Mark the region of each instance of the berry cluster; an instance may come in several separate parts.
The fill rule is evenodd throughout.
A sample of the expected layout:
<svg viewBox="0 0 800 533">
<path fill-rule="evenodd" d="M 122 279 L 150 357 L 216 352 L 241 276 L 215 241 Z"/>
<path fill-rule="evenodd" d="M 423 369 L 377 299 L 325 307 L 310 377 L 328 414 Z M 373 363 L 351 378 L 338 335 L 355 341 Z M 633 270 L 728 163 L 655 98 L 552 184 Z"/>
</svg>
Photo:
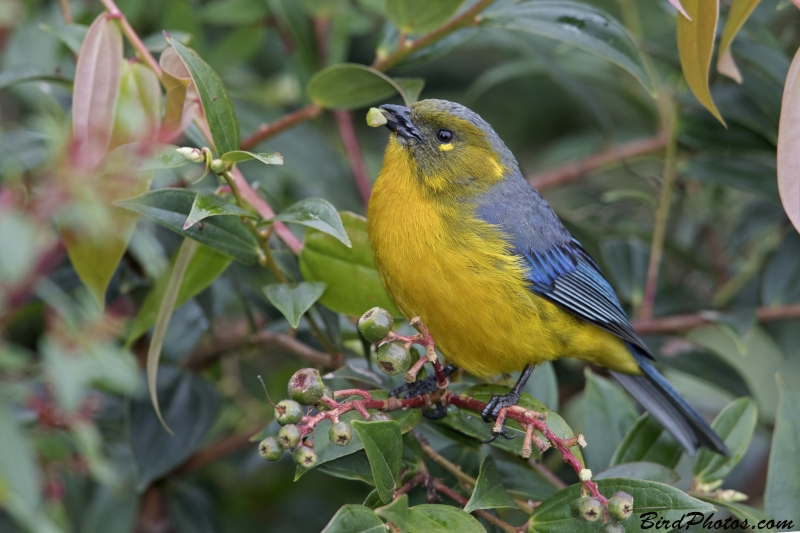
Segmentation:
<svg viewBox="0 0 800 533">
<path fill-rule="evenodd" d="M 612 495 L 605 506 L 596 497 L 583 496 L 574 500 L 571 504 L 572 516 L 577 520 L 588 522 L 596 522 L 602 518 L 604 523 L 599 533 L 624 533 L 624 527 L 619 523 L 628 519 L 633 514 L 633 496 L 621 491 Z"/>
</svg>

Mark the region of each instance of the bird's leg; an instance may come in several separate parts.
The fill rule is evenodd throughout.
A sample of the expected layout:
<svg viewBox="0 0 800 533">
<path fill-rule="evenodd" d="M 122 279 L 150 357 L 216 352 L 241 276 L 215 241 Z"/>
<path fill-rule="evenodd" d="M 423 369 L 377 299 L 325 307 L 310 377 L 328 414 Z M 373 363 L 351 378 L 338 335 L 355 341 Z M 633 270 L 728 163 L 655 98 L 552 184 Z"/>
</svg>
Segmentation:
<svg viewBox="0 0 800 533">
<path fill-rule="evenodd" d="M 523 370 L 520 377 L 510 391 L 506 395 L 492 397 L 480 415 L 485 422 L 491 422 L 499 417 L 502 409 L 516 405 L 520 398 L 521 390 L 525 385 L 534 369 L 533 365 L 527 365 Z M 505 427 L 503 420 L 492 429 L 492 437 L 485 442 L 490 443 L 500 435 L 510 440 L 514 436 L 509 436 Z"/>
<path fill-rule="evenodd" d="M 398 397 L 399 394 L 405 393 L 403 397 L 407 399 L 426 394 L 431 394 L 439 390 L 438 381 L 438 377 L 434 374 L 424 379 L 409 383 L 403 385 L 394 389 L 389 393 L 391 397 Z M 442 418 L 446 413 L 446 409 L 440 404 L 438 404 L 431 412 L 423 411 L 423 415 L 428 418 L 435 419 Z M 457 368 L 453 365 L 448 365 L 441 370 L 445 378 L 450 376 Z"/>
</svg>

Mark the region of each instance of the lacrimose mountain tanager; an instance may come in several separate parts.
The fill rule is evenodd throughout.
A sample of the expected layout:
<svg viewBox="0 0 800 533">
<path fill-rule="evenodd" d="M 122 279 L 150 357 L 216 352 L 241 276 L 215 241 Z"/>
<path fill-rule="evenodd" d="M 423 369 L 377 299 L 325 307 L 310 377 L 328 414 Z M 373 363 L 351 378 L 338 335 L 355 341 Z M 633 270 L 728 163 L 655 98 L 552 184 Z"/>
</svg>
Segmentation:
<svg viewBox="0 0 800 533">
<path fill-rule="evenodd" d="M 490 126 L 474 112 L 458 104 L 441 100 L 424 100 L 408 106 L 386 105 L 379 107 L 391 132 L 382 168 L 368 205 L 368 227 L 377 267 L 390 294 L 407 318 L 420 316 L 448 360 L 478 377 L 522 370 L 521 377 L 508 394 L 493 398 L 481 415 L 488 422 L 497 417 L 501 408 L 514 405 L 533 368 L 539 363 L 564 357 L 578 358 L 603 367 L 693 455 L 701 445 L 726 456 L 729 452 L 719 436 L 653 366 L 651 352 L 633 329 L 610 284 L 581 244 L 569 233 L 543 197 L 524 179 L 513 155 Z"/>
</svg>

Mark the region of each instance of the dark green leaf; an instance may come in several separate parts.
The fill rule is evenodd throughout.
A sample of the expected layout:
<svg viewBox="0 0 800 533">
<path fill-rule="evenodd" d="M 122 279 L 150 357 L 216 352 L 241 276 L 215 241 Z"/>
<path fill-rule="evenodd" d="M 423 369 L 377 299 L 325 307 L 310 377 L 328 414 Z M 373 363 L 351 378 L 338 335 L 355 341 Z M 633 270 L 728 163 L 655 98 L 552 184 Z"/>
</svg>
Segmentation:
<svg viewBox="0 0 800 533">
<path fill-rule="evenodd" d="M 299 201 L 287 208 L 273 219 L 285 222 L 299 224 L 316 229 L 336 238 L 349 248 L 352 247 L 339 214 L 331 203 L 321 198 L 310 198 Z"/>
<path fill-rule="evenodd" d="M 686 178 L 706 183 L 712 183 L 751 193 L 757 194 L 768 199 L 776 199 L 778 195 L 777 177 L 774 156 L 762 157 L 728 156 L 724 157 L 710 154 L 694 158 L 681 173 Z"/>
<path fill-rule="evenodd" d="M 592 6 L 570 1 L 544 0 L 515 4 L 484 15 L 481 24 L 540 35 L 573 45 L 614 63 L 626 70 L 636 77 L 651 94 L 655 94 L 651 79 L 640 50 L 626 29 L 616 19 Z"/>
<path fill-rule="evenodd" d="M 769 460 L 767 476 L 767 486 L 765 492 L 765 504 L 766 514 L 774 519 L 794 521 L 795 529 L 800 522 L 800 507 L 797 503 L 800 499 L 800 468 L 798 468 L 798 457 L 800 457 L 800 395 L 787 384 L 779 373 L 776 378 L 779 391 L 779 401 Z"/>
<path fill-rule="evenodd" d="M 218 512 L 210 495 L 198 486 L 182 483 L 171 486 L 168 495 L 169 514 L 174 521 L 176 533 L 218 533 L 220 529 L 217 516 Z"/>
<path fill-rule="evenodd" d="M 352 246 L 349 248 L 336 238 L 316 229 L 310 229 L 305 232 L 304 247 L 299 258 L 301 273 L 307 281 L 321 281 L 327 284 L 326 290 L 319 302 L 334 311 L 352 316 L 359 316 L 372 307 L 378 306 L 388 310 L 394 316 L 402 316 L 384 287 L 376 267 L 367 231 L 366 219 L 351 212 L 341 212 L 341 220 Z"/>
<path fill-rule="evenodd" d="M 272 304 L 285 316 L 293 328 L 297 328 L 301 317 L 319 298 L 325 290 L 325 284 L 320 282 L 302 282 L 295 285 L 285 284 L 274 284 L 263 287 L 263 291 Z"/>
<path fill-rule="evenodd" d="M 80 524 L 80 532 L 85 533 L 128 533 L 134 529 L 139 500 L 138 496 L 133 490 L 114 492 L 107 487 L 97 486 Z"/>
<path fill-rule="evenodd" d="M 400 426 L 394 421 L 376 422 L 354 421 L 352 426 L 361 439 L 372 469 L 374 482 L 382 501 L 387 502 L 391 501 L 397 485 L 398 476 L 401 463 L 403 446 Z"/>
<path fill-rule="evenodd" d="M 225 216 L 210 218 L 201 228 L 195 227 L 184 231 L 183 226 L 192 209 L 196 193 L 183 189 L 160 189 L 136 197 L 116 202 L 115 205 L 146 215 L 162 225 L 184 236 L 196 240 L 228 255 L 244 263 L 255 263 L 258 258 L 258 246 L 253 236 L 236 217 Z"/>
<path fill-rule="evenodd" d="M 61 83 L 71 85 L 72 80 L 56 74 L 50 74 L 37 67 L 26 65 L 8 68 L 0 73 L 0 90 L 10 87 L 17 84 L 32 81 L 44 81 Z"/>
<path fill-rule="evenodd" d="M 176 309 L 207 287 L 225 271 L 232 261 L 229 256 L 204 245 L 200 245 L 192 257 L 182 280 L 175 305 Z M 131 324 L 126 343 L 127 345 L 131 344 L 155 324 L 164 293 L 169 283 L 170 271 L 165 271 L 158 279 L 150 292 L 142 303 L 134 320 Z"/>
<path fill-rule="evenodd" d="M 607 496 L 622 490 L 634 497 L 634 515 L 625 522 L 625 531 L 629 533 L 653 530 L 653 525 L 647 526 L 647 521 L 640 518 L 641 513 L 651 513 L 671 522 L 690 512 L 706 513 L 714 510 L 712 506 L 688 495 L 680 490 L 665 484 L 649 481 L 629 479 L 602 479 L 597 481 L 600 492 Z M 529 531 L 533 533 L 594 533 L 599 529 L 597 524 L 576 521 L 571 514 L 570 503 L 581 495 L 581 484 L 574 484 L 541 503 L 531 516 Z"/>
<path fill-rule="evenodd" d="M 478 32 L 473 27 L 467 27 L 456 31 L 411 54 L 394 67 L 393 70 L 405 70 L 419 66 L 441 57 L 462 44 Z M 396 50 L 399 42 L 399 31 L 397 27 L 387 22 L 383 27 L 381 39 L 376 50 L 376 56 L 380 58 L 386 57 Z"/>
<path fill-rule="evenodd" d="M 593 478 L 595 481 L 601 479 L 622 478 L 637 479 L 658 482 L 673 485 L 680 480 L 680 476 L 672 469 L 657 463 L 647 462 L 632 462 L 611 466 L 597 473 Z"/>
<path fill-rule="evenodd" d="M 183 230 L 187 230 L 198 222 L 208 217 L 223 215 L 231 215 L 242 216 L 250 218 L 256 218 L 255 215 L 229 202 L 225 199 L 211 191 L 199 191 L 194 199 L 191 210 L 183 226 Z"/>
<path fill-rule="evenodd" d="M 277 153 L 254 153 L 246 151 L 235 150 L 221 155 L 221 160 L 227 163 L 237 163 L 253 159 L 255 159 L 267 165 L 283 165 L 283 157 Z"/>
<path fill-rule="evenodd" d="M 401 94 L 408 105 L 408 97 L 405 90 L 394 80 L 382 73 L 364 65 L 348 63 L 331 66 L 316 73 L 308 83 L 307 92 L 312 101 L 325 108 L 338 109 L 357 109 L 386 99 L 397 93 Z M 421 88 L 422 82 L 409 80 L 403 83 L 411 93 L 418 93 Z"/>
<path fill-rule="evenodd" d="M 219 76 L 195 51 L 168 37 L 168 41 L 179 55 L 189 71 L 200 98 L 217 153 L 222 154 L 239 150 L 240 135 L 238 122 L 233 104 Z"/>
<path fill-rule="evenodd" d="M 608 466 L 615 450 L 626 435 L 637 419 L 636 410 L 630 398 L 619 386 L 604 378 L 596 375 L 587 367 L 584 372 L 587 382 L 583 402 L 583 420 L 582 431 L 589 445 L 583 451 L 590 469 L 598 471 Z"/>
<path fill-rule="evenodd" d="M 479 413 L 451 405 L 448 408 L 448 414 L 438 422 L 479 440 L 485 440 L 490 435 L 491 425 L 482 421 Z M 527 394 L 523 393 L 517 405 L 547 414 L 547 423 L 557 436 L 564 437 L 571 437 L 575 434 L 559 414 L 549 409 L 540 402 Z M 455 383 L 451 385 L 451 390 L 480 401 L 488 402 L 493 396 L 497 396 L 507 393 L 509 388 L 497 385 L 485 384 L 468 386 L 466 383 L 460 384 Z M 523 433 L 516 421 L 507 419 L 506 424 L 510 434 L 517 434 L 517 438 L 511 440 L 503 439 L 496 439 L 492 445 L 517 454 L 521 454 Z M 571 450 L 582 463 L 583 457 L 580 448 L 576 446 Z"/>
<path fill-rule="evenodd" d="M 448 505 L 428 504 L 413 506 L 408 510 L 407 521 L 407 528 L 410 533 L 486 533 L 485 528 L 472 516 L 460 509 Z"/>
<path fill-rule="evenodd" d="M 157 389 L 165 420 L 175 433 L 170 436 L 161 425 L 148 399 L 144 398 L 136 399 L 131 404 L 130 425 L 131 446 L 138 472 L 138 489 L 143 490 L 153 481 L 160 478 L 187 459 L 195 450 L 214 421 L 221 401 L 215 389 L 202 378 L 171 367 L 164 367 L 159 372 Z"/>
<path fill-rule="evenodd" d="M 338 511 L 322 531 L 322 533 L 385 533 L 386 529 L 381 520 L 371 509 L 361 505 L 345 505 Z"/>
<path fill-rule="evenodd" d="M 269 14 L 266 3 L 258 2 L 253 2 L 249 0 L 215 0 L 201 7 L 199 15 L 201 19 L 210 24 L 219 26 L 228 25 L 249 25 L 256 21 L 264 20 Z"/>
<path fill-rule="evenodd" d="M 405 494 L 382 507 L 379 507 L 374 510 L 376 514 L 391 523 L 401 531 L 407 531 L 407 526 L 406 524 L 408 512 L 408 495 Z"/>
<path fill-rule="evenodd" d="M 481 463 L 476 485 L 468 502 L 464 507 L 464 511 L 470 513 L 475 510 L 482 509 L 488 509 L 504 507 L 516 508 L 516 504 L 503 486 L 503 481 L 492 456 L 487 455 Z"/>
<path fill-rule="evenodd" d="M 650 462 L 660 464 L 670 468 L 674 468 L 683 452 L 676 440 L 648 413 L 644 413 L 633 425 L 615 451 L 610 460 L 610 465 L 635 462 Z"/>
<path fill-rule="evenodd" d="M 464 0 L 440 0 L 433 2 L 426 0 L 392 0 L 385 3 L 386 17 L 402 31 L 408 34 L 415 35 L 429 32 L 449 19 L 458 9 Z"/>
<path fill-rule="evenodd" d="M 421 78 L 394 78 L 395 83 L 401 88 L 404 94 L 404 99 L 406 104 L 409 105 L 418 101 L 421 92 L 425 85 L 425 79 Z"/>
<path fill-rule="evenodd" d="M 558 386 L 554 369 L 551 361 L 545 361 L 534 369 L 525 386 L 522 391 L 535 398 L 554 411 L 558 411 Z"/>
<path fill-rule="evenodd" d="M 767 516 L 763 511 L 737 502 L 727 502 L 698 495 L 698 499 L 718 507 L 723 507 L 729 511 L 737 518 L 742 521 L 746 520 L 752 527 L 747 530 L 756 529 L 752 526 L 759 523 L 759 522 L 768 520 Z M 774 527 L 773 529 L 761 529 L 768 531 L 775 531 Z"/>
<path fill-rule="evenodd" d="M 534 469 L 524 460 L 519 457 L 514 457 L 504 452 L 494 454 L 496 464 L 505 488 L 511 493 L 535 501 L 541 501 L 555 494 L 559 489 L 550 478 L 544 476 L 539 471 Z"/>
<path fill-rule="evenodd" d="M 363 449 L 361 450 L 314 466 L 320 471 L 337 478 L 363 481 L 368 484 L 374 486 L 375 484 L 370 464 L 367 456 Z"/>
<path fill-rule="evenodd" d="M 702 483 L 709 483 L 724 478 L 738 463 L 746 451 L 752 437 L 758 417 L 756 403 L 748 397 L 738 399 L 727 406 L 714 420 L 712 427 L 719 436 L 723 439 L 731 454 L 729 458 L 703 448 L 699 450 L 693 464 L 692 473 L 697 480 Z"/>
</svg>

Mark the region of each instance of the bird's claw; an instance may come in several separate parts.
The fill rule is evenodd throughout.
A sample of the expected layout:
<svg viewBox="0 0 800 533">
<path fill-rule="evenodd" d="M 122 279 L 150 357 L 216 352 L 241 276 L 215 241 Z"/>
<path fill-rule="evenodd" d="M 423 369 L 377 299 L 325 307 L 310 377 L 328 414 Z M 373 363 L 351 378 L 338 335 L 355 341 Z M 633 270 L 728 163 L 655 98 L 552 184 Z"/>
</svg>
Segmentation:
<svg viewBox="0 0 800 533">
<path fill-rule="evenodd" d="M 389 396 L 396 397 L 403 393 L 406 399 L 426 394 L 432 394 L 438 390 L 437 378 L 435 374 L 411 383 L 407 383 L 390 391 Z M 448 365 L 442 369 L 445 377 L 449 376 L 457 369 L 452 365 Z"/>
<path fill-rule="evenodd" d="M 431 420 L 437 420 L 443 418 L 447 413 L 447 409 L 441 402 L 434 404 L 433 408 L 429 410 L 423 410 L 422 413 L 423 416 Z"/>
<path fill-rule="evenodd" d="M 517 434 L 509 434 L 507 428 L 503 425 L 499 432 L 492 430 L 492 436 L 485 440 L 480 441 L 485 444 L 489 444 L 493 442 L 499 436 L 501 436 L 508 440 L 511 440 L 515 438 Z"/>
</svg>

